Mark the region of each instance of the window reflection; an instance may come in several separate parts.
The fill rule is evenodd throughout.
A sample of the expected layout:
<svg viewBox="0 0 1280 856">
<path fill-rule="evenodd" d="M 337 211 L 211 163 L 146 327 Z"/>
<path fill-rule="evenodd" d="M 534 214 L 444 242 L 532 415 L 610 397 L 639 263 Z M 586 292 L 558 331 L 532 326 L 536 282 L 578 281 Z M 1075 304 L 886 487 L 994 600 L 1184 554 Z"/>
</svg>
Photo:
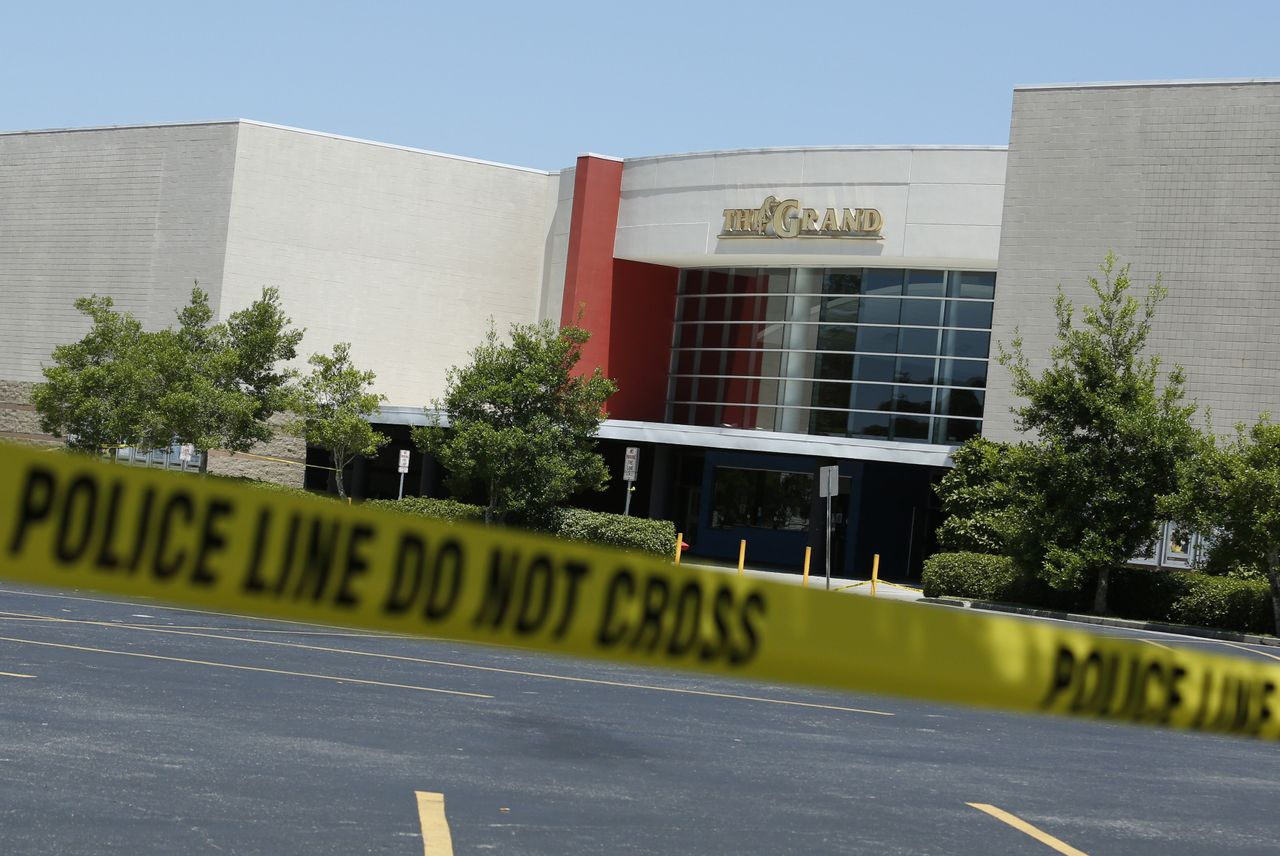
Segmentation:
<svg viewBox="0 0 1280 856">
<path fill-rule="evenodd" d="M 744 527 L 751 527 L 783 531 L 804 531 L 808 529 L 813 475 L 808 473 L 742 469 L 716 466 L 714 473 L 712 527 L 720 529 Z"/>
<path fill-rule="evenodd" d="M 681 424 L 953 444 L 981 431 L 996 274 L 988 272 L 887 269 L 794 269 L 730 268 L 689 270 L 682 272 L 668 390 L 668 418 Z"/>
</svg>

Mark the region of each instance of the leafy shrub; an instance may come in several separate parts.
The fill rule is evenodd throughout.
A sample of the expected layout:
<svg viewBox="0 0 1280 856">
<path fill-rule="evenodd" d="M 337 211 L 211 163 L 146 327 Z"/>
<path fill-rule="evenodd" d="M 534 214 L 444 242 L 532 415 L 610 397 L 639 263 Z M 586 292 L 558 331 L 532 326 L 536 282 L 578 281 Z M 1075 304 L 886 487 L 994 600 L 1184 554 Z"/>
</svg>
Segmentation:
<svg viewBox="0 0 1280 856">
<path fill-rule="evenodd" d="M 1266 581 L 1217 576 L 1194 572 L 1124 569 L 1113 573 L 1111 606 L 1117 613 L 1126 617 L 1256 633 L 1275 633 L 1274 615 L 1269 585 Z"/>
<path fill-rule="evenodd" d="M 1005 601 L 1021 599 L 1024 588 L 1023 577 L 1008 557 L 972 552 L 936 553 L 925 561 L 922 574 L 923 591 L 926 597 L 952 596 L 983 600 Z"/>
<path fill-rule="evenodd" d="M 674 555 L 676 534 L 674 524 L 667 520 L 654 520 L 580 509 L 568 508 L 560 511 L 553 534 L 562 538 L 639 551 L 665 557 Z"/>
<path fill-rule="evenodd" d="M 568 508 L 552 510 L 535 518 L 527 518 L 520 521 L 522 527 L 572 540 L 643 552 L 666 557 L 674 554 L 676 532 L 672 521 L 647 519 L 581 509 Z M 366 507 L 383 509 L 450 521 L 484 521 L 484 507 L 451 500 L 423 497 L 407 497 L 400 500 L 371 500 L 364 503 Z"/>
<path fill-rule="evenodd" d="M 475 521 L 483 521 L 485 508 L 478 506 L 460 502 L 450 499 L 440 499 L 428 497 L 406 497 L 399 500 L 369 500 L 362 504 L 367 507 L 423 516 L 452 522 L 460 520 Z"/>
<path fill-rule="evenodd" d="M 1181 597 L 1172 604 L 1170 620 L 1179 623 L 1256 633 L 1275 633 L 1274 615 L 1268 583 L 1262 581 L 1200 575 L 1195 575 L 1195 581 Z"/>
</svg>

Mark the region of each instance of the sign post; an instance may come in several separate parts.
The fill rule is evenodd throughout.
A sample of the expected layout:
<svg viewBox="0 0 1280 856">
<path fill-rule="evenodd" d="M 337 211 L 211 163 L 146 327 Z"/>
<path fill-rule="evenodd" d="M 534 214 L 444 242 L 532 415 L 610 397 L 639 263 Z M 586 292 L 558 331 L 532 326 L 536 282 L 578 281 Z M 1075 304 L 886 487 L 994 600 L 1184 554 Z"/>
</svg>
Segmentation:
<svg viewBox="0 0 1280 856">
<path fill-rule="evenodd" d="M 634 490 L 634 484 L 636 480 L 638 468 L 639 447 L 627 447 L 625 453 L 623 478 L 627 483 L 626 496 L 624 508 L 624 516 L 629 516 L 629 510 L 631 499 L 631 495 Z"/>
<path fill-rule="evenodd" d="M 398 471 L 400 475 L 399 482 L 399 489 L 398 500 L 403 498 L 404 477 L 409 468 L 410 450 L 402 449 L 399 453 L 399 460 Z"/>
<path fill-rule="evenodd" d="M 832 497 L 839 494 L 839 465 L 832 465 L 819 468 L 819 485 L 820 497 L 826 499 L 825 544 L 824 556 L 826 580 L 826 588 L 830 591 L 831 574 L 832 502 Z"/>
</svg>

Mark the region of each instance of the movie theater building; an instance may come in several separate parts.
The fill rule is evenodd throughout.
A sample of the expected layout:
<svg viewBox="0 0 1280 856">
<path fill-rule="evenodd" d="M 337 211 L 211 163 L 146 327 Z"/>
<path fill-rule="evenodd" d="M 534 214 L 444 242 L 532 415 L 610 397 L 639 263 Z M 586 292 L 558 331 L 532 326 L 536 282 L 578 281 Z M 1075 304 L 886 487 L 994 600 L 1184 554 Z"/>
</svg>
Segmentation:
<svg viewBox="0 0 1280 856">
<path fill-rule="evenodd" d="M 754 561 L 799 567 L 807 544 L 819 548 L 825 512 L 815 475 L 822 466 L 839 466 L 841 489 L 834 502 L 833 569 L 868 568 L 875 552 L 889 573 L 903 574 L 923 557 L 937 520 L 932 487 L 955 445 L 981 432 L 1006 155 L 1004 149 L 838 147 L 701 153 L 625 160 L 583 155 L 573 173 L 573 199 L 558 317 L 570 320 L 582 306 L 584 324 L 594 333 L 585 357 L 620 383 L 601 436 L 613 470 L 620 473 L 624 447 L 638 446 L 641 464 L 632 508 L 675 520 L 698 555 L 735 558 L 742 539 Z M 625 484 L 616 481 L 603 506 L 622 509 Z"/>
<path fill-rule="evenodd" d="M 1219 428 L 1280 408 L 1280 88 L 1275 80 L 1029 87 L 1014 91 L 1010 147 L 828 147 L 706 152 L 620 160 L 589 153 L 565 170 L 547 172 L 247 121 L 0 134 L 0 438 L 45 441 L 27 397 L 54 345 L 78 339 L 87 328 L 71 301 L 97 291 L 154 327 L 167 325 L 197 279 L 221 318 L 275 285 L 296 325 L 306 328 L 303 356 L 345 340 L 388 399 L 375 420 L 394 440 L 378 458 L 357 463 L 350 478 L 358 496 L 395 496 L 398 452 L 444 386 L 447 368 L 464 363 L 489 324 L 578 321 L 593 332 L 582 361 L 619 380 L 600 443 L 614 477 L 608 492 L 578 501 L 615 512 L 625 506 L 624 452 L 640 450 L 631 513 L 673 519 L 699 556 L 732 560 L 745 539 L 750 563 L 798 568 L 809 544 L 821 568 L 825 509 L 816 474 L 824 465 L 839 467 L 831 567 L 837 573 L 866 573 L 875 552 L 888 576 L 913 576 L 930 548 L 938 513 L 932 488 L 957 444 L 978 433 L 1002 439 L 1014 436 L 1008 376 L 991 360 L 994 344 L 1021 332 L 1034 365 L 1042 365 L 1055 332 L 1051 301 L 1059 283 L 1077 304 L 1091 299 L 1086 280 L 1108 248 L 1132 263 L 1138 283 L 1161 273 L 1169 292 L 1151 339 L 1156 352 L 1188 369 L 1190 395 L 1212 410 Z M 211 453 L 209 469 L 324 487 L 327 456 L 282 437 L 258 458 Z M 409 492 L 442 493 L 440 467 L 413 454 Z"/>
</svg>

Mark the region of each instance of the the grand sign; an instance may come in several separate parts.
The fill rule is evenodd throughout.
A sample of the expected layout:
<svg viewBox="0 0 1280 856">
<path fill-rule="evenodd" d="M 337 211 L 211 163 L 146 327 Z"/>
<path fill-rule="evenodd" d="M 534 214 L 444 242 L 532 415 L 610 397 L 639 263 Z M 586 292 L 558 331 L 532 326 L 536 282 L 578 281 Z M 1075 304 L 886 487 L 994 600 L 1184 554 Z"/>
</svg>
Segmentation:
<svg viewBox="0 0 1280 856">
<path fill-rule="evenodd" d="M 802 207 L 797 199 L 779 199 L 770 195 L 759 208 L 740 209 L 732 208 L 723 210 L 723 228 L 719 238 L 846 238 L 876 240 L 881 238 L 883 219 L 879 211 L 871 208 L 827 208 L 823 210 Z"/>
</svg>

